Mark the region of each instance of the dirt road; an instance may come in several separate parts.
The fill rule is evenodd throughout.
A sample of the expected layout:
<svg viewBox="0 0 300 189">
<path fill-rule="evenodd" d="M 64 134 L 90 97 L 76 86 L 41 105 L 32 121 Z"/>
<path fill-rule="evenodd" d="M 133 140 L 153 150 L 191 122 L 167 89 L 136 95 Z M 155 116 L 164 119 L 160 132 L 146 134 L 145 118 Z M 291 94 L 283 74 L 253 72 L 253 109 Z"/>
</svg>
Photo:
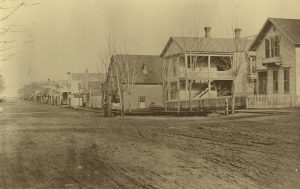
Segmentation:
<svg viewBox="0 0 300 189">
<path fill-rule="evenodd" d="M 104 118 L 98 113 L 74 110 L 22 101 L 12 101 L 2 104 L 4 110 L 0 115 L 0 188 L 6 189 L 25 188 L 124 188 L 132 189 L 139 188 L 187 188 L 191 189 L 196 188 L 210 189 L 221 188 L 277 188 L 300 189 L 300 109 L 294 109 L 283 114 L 249 114 L 243 113 L 225 117 L 187 118 L 156 118 L 150 117 Z"/>
</svg>

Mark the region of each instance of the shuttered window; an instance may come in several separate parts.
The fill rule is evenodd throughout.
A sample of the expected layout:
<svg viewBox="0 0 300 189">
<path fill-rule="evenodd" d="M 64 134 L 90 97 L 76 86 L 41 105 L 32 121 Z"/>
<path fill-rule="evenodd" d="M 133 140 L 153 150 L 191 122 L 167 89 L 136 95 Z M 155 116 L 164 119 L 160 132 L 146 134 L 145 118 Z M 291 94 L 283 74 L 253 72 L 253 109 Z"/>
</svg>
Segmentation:
<svg viewBox="0 0 300 189">
<path fill-rule="evenodd" d="M 284 91 L 285 93 L 289 93 L 289 71 L 290 70 L 286 69 L 284 71 Z"/>
<path fill-rule="evenodd" d="M 274 45 L 274 55 L 278 57 L 280 56 L 280 36 L 278 35 L 275 36 Z"/>
<path fill-rule="evenodd" d="M 273 92 L 274 94 L 278 93 L 278 70 L 274 70 L 273 73 Z"/>
<path fill-rule="evenodd" d="M 267 39 L 265 39 L 265 57 L 268 58 L 270 57 L 270 41 Z"/>
</svg>

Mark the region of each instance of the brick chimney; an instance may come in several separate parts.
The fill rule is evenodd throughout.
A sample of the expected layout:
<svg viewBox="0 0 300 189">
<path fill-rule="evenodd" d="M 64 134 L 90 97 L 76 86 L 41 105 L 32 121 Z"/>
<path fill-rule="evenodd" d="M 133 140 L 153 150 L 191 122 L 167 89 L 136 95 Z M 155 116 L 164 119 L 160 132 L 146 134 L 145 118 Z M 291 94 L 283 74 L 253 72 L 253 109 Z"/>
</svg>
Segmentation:
<svg viewBox="0 0 300 189">
<path fill-rule="evenodd" d="M 210 35 L 211 27 L 204 27 L 205 34 L 205 38 L 210 38 Z"/>
<path fill-rule="evenodd" d="M 241 29 L 239 28 L 235 28 L 234 30 L 235 34 L 235 38 L 240 38 L 241 36 L 240 37 Z"/>
</svg>

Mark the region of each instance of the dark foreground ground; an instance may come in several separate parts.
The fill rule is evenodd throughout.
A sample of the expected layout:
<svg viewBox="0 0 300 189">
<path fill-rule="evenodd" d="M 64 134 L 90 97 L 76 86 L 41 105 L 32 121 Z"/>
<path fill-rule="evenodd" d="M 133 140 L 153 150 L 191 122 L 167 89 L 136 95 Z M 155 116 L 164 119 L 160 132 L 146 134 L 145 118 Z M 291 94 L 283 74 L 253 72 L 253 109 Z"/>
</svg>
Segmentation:
<svg viewBox="0 0 300 189">
<path fill-rule="evenodd" d="M 0 104 L 5 109 L 0 115 L 0 188 L 6 189 L 15 188 L 124 188 L 132 189 L 139 188 L 186 188 L 190 189 L 195 188 L 211 189 L 222 188 L 276 188 L 281 189 L 300 188 L 300 109 L 294 109 L 289 113 L 271 115 L 267 114 L 250 114 L 242 113 L 227 117 L 187 118 L 138 117 L 118 118 L 103 118 L 98 113 L 73 110 L 21 101 L 13 101 Z"/>
</svg>

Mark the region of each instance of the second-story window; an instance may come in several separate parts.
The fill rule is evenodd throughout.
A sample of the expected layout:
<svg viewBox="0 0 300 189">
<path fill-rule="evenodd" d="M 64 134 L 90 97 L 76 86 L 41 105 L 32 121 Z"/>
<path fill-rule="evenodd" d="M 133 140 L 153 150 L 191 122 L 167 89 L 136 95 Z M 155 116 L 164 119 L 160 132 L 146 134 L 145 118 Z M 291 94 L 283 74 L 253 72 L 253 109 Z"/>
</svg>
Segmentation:
<svg viewBox="0 0 300 189">
<path fill-rule="evenodd" d="M 172 70 L 173 72 L 173 76 L 176 76 L 176 70 L 177 72 L 176 67 L 176 62 L 173 62 Z"/>
<path fill-rule="evenodd" d="M 274 36 L 276 37 L 272 37 L 268 39 L 265 39 L 265 56 L 266 58 L 275 57 L 279 57 L 280 55 L 280 36 L 278 35 Z"/>
<path fill-rule="evenodd" d="M 197 56 L 188 55 L 187 58 L 187 68 L 195 69 L 195 67 L 197 60 Z"/>
<path fill-rule="evenodd" d="M 270 43 L 269 39 L 265 39 L 265 57 L 268 58 L 270 57 L 270 49 L 269 51 L 270 47 Z"/>
<path fill-rule="evenodd" d="M 274 70 L 273 73 L 273 93 L 276 94 L 278 93 L 278 70 Z"/>
<path fill-rule="evenodd" d="M 278 57 L 280 56 L 280 36 L 278 35 L 276 35 L 274 39 L 274 55 Z"/>
</svg>

